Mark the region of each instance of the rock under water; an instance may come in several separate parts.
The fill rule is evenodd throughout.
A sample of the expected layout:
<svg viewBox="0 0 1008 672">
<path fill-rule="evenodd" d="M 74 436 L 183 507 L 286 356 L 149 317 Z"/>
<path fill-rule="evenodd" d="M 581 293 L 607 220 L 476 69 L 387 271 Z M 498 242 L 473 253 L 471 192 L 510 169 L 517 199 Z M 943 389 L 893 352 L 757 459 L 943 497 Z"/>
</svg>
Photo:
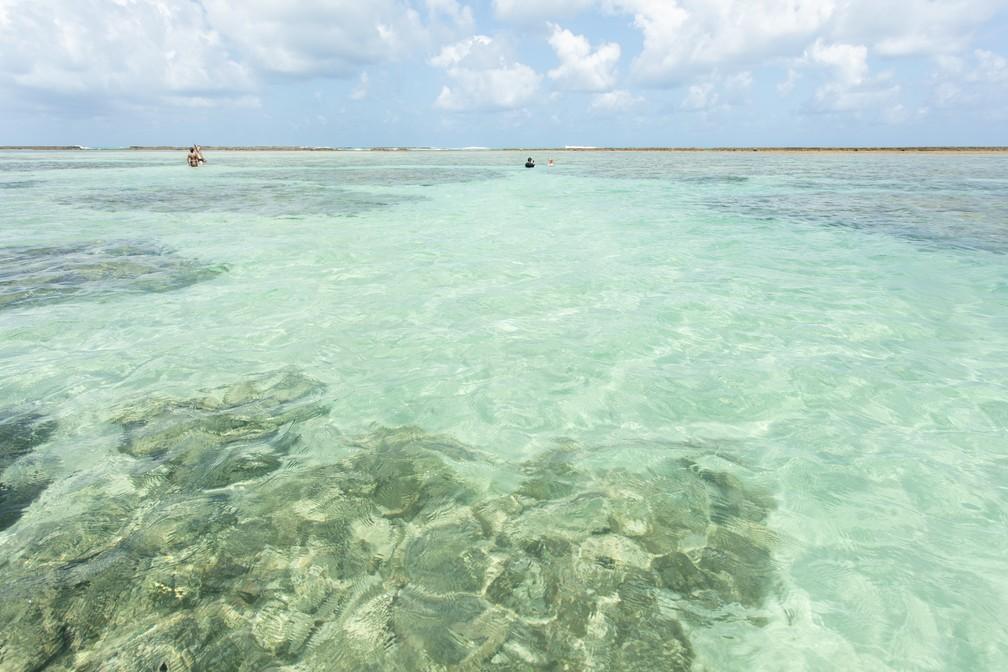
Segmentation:
<svg viewBox="0 0 1008 672">
<path fill-rule="evenodd" d="M 322 415 L 321 384 L 291 369 L 186 400 L 151 400 L 124 411 L 114 420 L 124 428 L 121 452 L 136 464 L 136 492 L 116 495 L 79 493 L 84 510 L 36 532 L 30 551 L 6 560 L 0 595 L 0 666 L 5 670 L 146 670 L 165 664 L 172 670 L 692 670 L 696 656 L 690 634 L 713 614 L 755 613 L 774 591 L 772 535 L 764 527 L 773 501 L 728 473 L 707 469 L 673 451 L 657 466 L 635 472 L 612 461 L 582 459 L 587 449 L 567 442 L 520 465 L 501 464 L 487 452 L 416 428 L 378 429 L 345 441 L 346 457 L 324 466 L 301 468 L 288 458 L 300 424 Z M 512 471 L 516 487 L 499 487 L 471 476 L 482 468 Z"/>
<path fill-rule="evenodd" d="M 49 304 L 84 298 L 102 298 L 121 293 L 162 292 L 180 289 L 217 276 L 226 269 L 222 266 L 203 265 L 159 246 L 122 242 L 53 247 L 17 247 L 0 249 L 0 309 Z"/>
<path fill-rule="evenodd" d="M 11 476 L 5 472 L 10 465 L 29 454 L 37 447 L 47 442 L 56 428 L 56 422 L 35 412 L 8 409 L 0 411 L 0 531 L 7 529 L 19 520 L 24 512 L 41 494 L 51 482 L 46 475 L 35 469 L 27 470 Z"/>
</svg>

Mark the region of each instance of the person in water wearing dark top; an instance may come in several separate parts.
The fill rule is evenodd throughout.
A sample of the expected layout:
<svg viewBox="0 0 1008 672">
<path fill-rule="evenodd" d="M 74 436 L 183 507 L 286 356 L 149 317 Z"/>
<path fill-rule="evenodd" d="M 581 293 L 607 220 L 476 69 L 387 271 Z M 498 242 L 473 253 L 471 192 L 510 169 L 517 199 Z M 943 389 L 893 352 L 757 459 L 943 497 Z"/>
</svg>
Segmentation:
<svg viewBox="0 0 1008 672">
<path fill-rule="evenodd" d="M 535 163 L 532 157 L 528 157 L 525 164 L 525 167 L 528 168 L 534 167 Z"/>
</svg>

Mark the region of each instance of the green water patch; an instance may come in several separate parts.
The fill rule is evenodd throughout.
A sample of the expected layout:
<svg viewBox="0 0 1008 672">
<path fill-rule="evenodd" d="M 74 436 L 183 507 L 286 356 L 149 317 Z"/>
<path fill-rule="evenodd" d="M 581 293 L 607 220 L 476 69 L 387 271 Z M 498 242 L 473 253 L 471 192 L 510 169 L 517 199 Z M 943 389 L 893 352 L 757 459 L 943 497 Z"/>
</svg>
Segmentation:
<svg viewBox="0 0 1008 672">
<path fill-rule="evenodd" d="M 292 429 L 296 424 L 326 414 L 328 409 L 320 400 L 325 386 L 293 369 L 283 369 L 235 385 L 213 390 L 192 399 L 151 399 L 125 410 L 112 420 L 124 430 L 119 452 L 138 459 L 135 477 L 145 488 L 159 493 L 180 491 L 201 492 L 264 476 L 279 468 L 300 439 Z"/>
<path fill-rule="evenodd" d="M 42 182 L 39 180 L 17 180 L 13 181 L 0 181 L 0 190 L 11 190 L 28 189 L 36 186 Z"/>
<path fill-rule="evenodd" d="M 766 221 L 790 221 L 892 236 L 916 243 L 940 247 L 1003 253 L 1008 252 L 1008 232 L 1003 225 L 1008 209 L 1008 200 L 1003 193 L 992 193 L 984 186 L 955 191 L 930 190 L 926 191 L 893 185 L 887 190 L 876 184 L 873 188 L 838 190 L 830 184 L 807 182 L 797 184 L 794 189 L 776 192 L 720 194 L 708 203 L 711 209 Z"/>
<path fill-rule="evenodd" d="M 226 270 L 224 266 L 204 264 L 181 256 L 168 249 L 154 245 L 129 242 L 111 242 L 48 247 L 11 247 L 0 249 L 0 309 L 22 306 L 44 305 L 85 298 L 102 298 L 122 293 L 165 292 L 183 288 L 215 277 Z"/>
<path fill-rule="evenodd" d="M 39 446 L 49 441 L 56 428 L 56 422 L 35 412 L 6 409 L 0 411 L 0 531 L 9 528 L 20 519 L 24 511 L 37 499 L 50 483 L 49 478 L 40 470 L 33 468 L 7 471 L 10 466 L 29 455 Z"/>
<path fill-rule="evenodd" d="M 66 160 L 50 159 L 24 160 L 0 160 L 0 173 L 13 172 L 35 172 L 61 170 L 98 170 L 128 167 L 132 164 L 126 162 L 106 161 L 87 159 Z"/>
<path fill-rule="evenodd" d="M 334 185 L 319 185 L 294 181 L 281 177 L 258 182 L 249 180 L 234 181 L 206 180 L 182 186 L 160 186 L 156 188 L 123 188 L 91 190 L 59 201 L 65 205 L 90 211 L 111 212 L 187 213 L 185 217 L 198 217 L 200 213 L 219 213 L 252 214 L 265 217 L 301 217 L 307 215 L 352 216 L 406 202 L 420 200 L 415 196 L 348 189 Z"/>
<path fill-rule="evenodd" d="M 245 670 L 532 670 L 586 669 L 686 671 L 694 668 L 693 632 L 716 620 L 735 619 L 757 628 L 762 606 L 774 592 L 773 538 L 765 524 L 774 501 L 725 472 L 705 468 L 668 447 L 668 457 L 643 470 L 619 466 L 619 448 L 588 449 L 566 441 L 519 465 L 502 464 L 487 451 L 412 427 L 376 428 L 361 436 L 343 438 L 330 463 L 301 467 L 297 460 L 303 424 L 324 415 L 324 386 L 292 368 L 184 399 L 150 399 L 125 409 L 110 420 L 121 429 L 120 453 L 130 464 L 133 488 L 112 493 L 95 483 L 76 491 L 73 514 L 16 527 L 15 550 L 0 560 L 0 667 L 6 670 Z M 508 475 L 496 480 L 472 476 L 489 472 Z"/>
<path fill-rule="evenodd" d="M 609 180 L 633 181 L 637 180 L 652 181 L 659 181 L 672 185 L 681 185 L 685 188 L 732 186 L 746 183 L 754 173 L 751 166 L 744 164 L 716 165 L 705 162 L 679 162 L 671 163 L 665 158 L 658 156 L 648 157 L 638 156 L 633 161 L 626 161 L 622 154 L 614 154 L 610 156 L 595 156 L 591 162 L 564 162 L 562 167 L 563 171 L 587 177 Z"/>
<path fill-rule="evenodd" d="M 325 167 L 288 169 L 283 172 L 281 179 L 304 182 L 322 186 L 370 186 L 375 187 L 430 186 L 490 181 L 503 177 L 503 171 L 471 166 L 378 166 L 366 168 L 360 167 L 337 168 Z M 256 179 L 262 176 L 261 172 L 248 171 L 242 175 Z"/>
</svg>

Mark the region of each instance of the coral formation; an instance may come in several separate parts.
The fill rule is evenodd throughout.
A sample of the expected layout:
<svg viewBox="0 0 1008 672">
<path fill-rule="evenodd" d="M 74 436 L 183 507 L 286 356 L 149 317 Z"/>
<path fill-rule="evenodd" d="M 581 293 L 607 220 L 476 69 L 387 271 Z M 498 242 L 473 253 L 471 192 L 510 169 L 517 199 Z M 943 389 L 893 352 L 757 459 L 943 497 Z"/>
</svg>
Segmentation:
<svg viewBox="0 0 1008 672">
<path fill-rule="evenodd" d="M 7 529 L 19 520 L 24 510 L 37 499 L 49 484 L 48 478 L 37 470 L 24 471 L 11 477 L 5 474 L 5 470 L 16 461 L 32 452 L 36 447 L 47 442 L 56 428 L 55 420 L 47 419 L 35 412 L 7 409 L 0 412 L 0 530 Z"/>
<path fill-rule="evenodd" d="M 57 247 L 17 247 L 0 249 L 0 309 L 22 306 L 51 304 L 79 298 L 102 297 L 125 292 L 163 292 L 183 288 L 214 277 L 225 271 L 224 267 L 202 265 L 158 246 L 120 242 L 107 244 L 96 243 Z"/>
<path fill-rule="evenodd" d="M 155 400 L 124 411 L 114 419 L 124 430 L 120 449 L 135 465 L 135 494 L 82 496 L 86 509 L 36 531 L 30 550 L 5 561 L 0 596 L 0 665 L 6 670 L 217 670 L 691 670 L 695 656 L 689 632 L 703 623 L 688 616 L 695 607 L 707 613 L 759 608 L 774 586 L 771 538 L 764 526 L 773 501 L 729 475 L 672 455 L 658 467 L 637 472 L 578 460 L 584 449 L 567 442 L 518 466 L 500 464 L 481 450 L 415 428 L 379 429 L 347 442 L 347 456 L 324 466 L 281 468 L 298 439 L 298 425 L 323 413 L 320 384 L 291 369 L 186 401 Z M 519 485 L 505 492 L 470 476 L 485 465 L 513 470 Z"/>
</svg>

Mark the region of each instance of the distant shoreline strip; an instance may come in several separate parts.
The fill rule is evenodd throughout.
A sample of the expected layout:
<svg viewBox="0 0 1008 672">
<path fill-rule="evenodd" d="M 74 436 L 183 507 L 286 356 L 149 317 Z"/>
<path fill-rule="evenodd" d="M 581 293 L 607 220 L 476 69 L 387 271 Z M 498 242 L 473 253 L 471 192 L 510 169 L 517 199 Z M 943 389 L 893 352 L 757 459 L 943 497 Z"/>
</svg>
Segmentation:
<svg viewBox="0 0 1008 672">
<path fill-rule="evenodd" d="M 1008 146 L 936 146 L 882 147 L 599 147 L 577 146 L 532 148 L 512 147 L 488 148 L 384 147 L 308 147 L 286 146 L 215 146 L 203 145 L 203 151 L 250 152 L 356 152 L 461 151 L 470 152 L 503 151 L 538 152 L 689 152 L 710 153 L 739 152 L 794 153 L 885 153 L 902 152 L 925 153 L 1008 153 Z M 99 148 L 79 146 L 12 146 L 0 146 L 1 151 L 187 151 L 189 146 L 138 146 Z"/>
</svg>

